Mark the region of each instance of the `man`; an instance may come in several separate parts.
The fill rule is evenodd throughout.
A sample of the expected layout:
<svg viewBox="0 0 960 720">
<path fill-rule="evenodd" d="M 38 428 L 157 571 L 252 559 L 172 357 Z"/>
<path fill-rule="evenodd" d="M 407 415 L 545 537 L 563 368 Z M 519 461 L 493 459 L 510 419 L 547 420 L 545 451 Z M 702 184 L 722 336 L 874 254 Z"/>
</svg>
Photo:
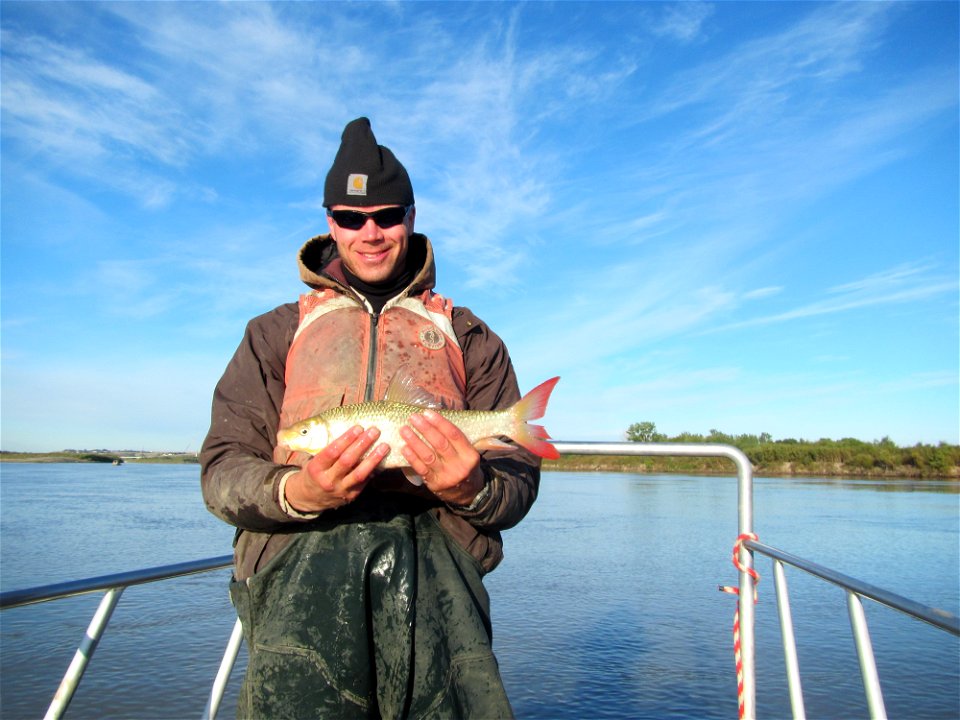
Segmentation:
<svg viewBox="0 0 960 720">
<path fill-rule="evenodd" d="M 458 428 L 430 409 L 410 417 L 401 452 L 424 484 L 415 487 L 398 471 L 376 469 L 389 450 L 376 429 L 353 428 L 312 456 L 276 446 L 277 431 L 334 406 L 383 399 L 390 381 L 402 373 L 445 407 L 482 410 L 507 408 L 521 398 L 509 356 L 501 340 L 469 311 L 433 292 L 435 269 L 432 246 L 425 236 L 414 232 L 414 194 L 407 172 L 389 149 L 378 145 L 366 117 L 349 122 L 323 188 L 329 233 L 309 240 L 299 252 L 300 275 L 310 292 L 253 320 L 214 393 L 211 427 L 201 453 L 203 495 L 210 511 L 237 528 L 231 595 L 243 624 L 250 657 L 237 713 L 242 717 L 431 718 L 512 716 L 491 648 L 489 602 L 481 580 L 502 558 L 500 531 L 519 523 L 537 497 L 540 460 L 519 447 L 477 452 Z"/>
</svg>

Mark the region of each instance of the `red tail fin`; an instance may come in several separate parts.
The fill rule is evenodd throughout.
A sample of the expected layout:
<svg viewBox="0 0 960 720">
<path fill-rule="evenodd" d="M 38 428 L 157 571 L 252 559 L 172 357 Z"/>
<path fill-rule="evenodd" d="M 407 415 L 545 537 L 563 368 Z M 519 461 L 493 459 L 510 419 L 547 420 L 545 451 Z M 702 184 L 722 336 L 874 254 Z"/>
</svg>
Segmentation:
<svg viewBox="0 0 960 720">
<path fill-rule="evenodd" d="M 516 423 L 516 431 L 513 438 L 516 442 L 531 452 L 541 457 L 549 459 L 559 459 L 559 453 L 553 445 L 546 441 L 549 437 L 544 427 L 537 425 L 529 425 L 528 421 L 540 418 L 545 414 L 548 401 L 553 390 L 560 378 L 554 377 L 533 389 L 514 405 L 512 410 Z"/>
</svg>

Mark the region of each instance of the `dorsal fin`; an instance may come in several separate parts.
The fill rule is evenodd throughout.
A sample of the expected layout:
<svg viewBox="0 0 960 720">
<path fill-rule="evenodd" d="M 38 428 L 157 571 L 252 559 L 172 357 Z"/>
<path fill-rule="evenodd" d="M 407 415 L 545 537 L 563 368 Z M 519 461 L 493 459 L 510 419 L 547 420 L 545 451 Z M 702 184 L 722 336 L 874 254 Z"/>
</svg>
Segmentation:
<svg viewBox="0 0 960 720">
<path fill-rule="evenodd" d="M 439 410 L 444 408 L 443 402 L 423 388 L 417 385 L 415 381 L 405 368 L 401 368 L 394 375 L 387 389 L 385 397 L 385 401 L 414 405 L 421 407 Z"/>
</svg>

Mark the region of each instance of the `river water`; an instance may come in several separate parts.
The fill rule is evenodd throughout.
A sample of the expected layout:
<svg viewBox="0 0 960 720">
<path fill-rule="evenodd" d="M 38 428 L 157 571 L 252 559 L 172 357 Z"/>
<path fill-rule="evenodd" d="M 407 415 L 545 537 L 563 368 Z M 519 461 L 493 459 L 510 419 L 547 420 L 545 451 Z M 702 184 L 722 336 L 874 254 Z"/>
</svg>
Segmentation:
<svg viewBox="0 0 960 720">
<path fill-rule="evenodd" d="M 737 516 L 736 478 L 596 473 L 545 473 L 539 500 L 523 524 L 505 534 L 506 560 L 486 581 L 492 602 L 496 652 L 517 717 L 568 720 L 583 718 L 732 718 L 737 712 L 732 646 L 733 596 L 717 592 L 717 585 L 736 585 L 736 571 L 730 561 Z M 0 466 L 0 588 L 8 590 L 230 553 L 233 530 L 206 512 L 200 496 L 197 465 L 51 465 L 7 463 Z M 923 603 L 960 613 L 960 500 L 956 482 L 757 478 L 755 482 L 755 528 L 762 541 Z M 70 718 L 186 718 L 200 716 L 234 619 L 226 591 L 227 570 L 127 590 L 68 712 Z M 4 611 L 0 617 L 0 716 L 8 720 L 41 717 L 99 602 L 100 594 Z M 960 718 L 960 656 L 956 637 L 871 602 L 864 602 L 890 718 Z M 868 716 L 843 592 L 798 571 L 787 570 L 807 713 L 811 719 Z M 757 558 L 761 577 L 757 615 L 757 708 L 759 717 L 778 718 L 790 716 L 769 560 Z M 239 667 L 220 715 L 233 718 Z"/>
</svg>

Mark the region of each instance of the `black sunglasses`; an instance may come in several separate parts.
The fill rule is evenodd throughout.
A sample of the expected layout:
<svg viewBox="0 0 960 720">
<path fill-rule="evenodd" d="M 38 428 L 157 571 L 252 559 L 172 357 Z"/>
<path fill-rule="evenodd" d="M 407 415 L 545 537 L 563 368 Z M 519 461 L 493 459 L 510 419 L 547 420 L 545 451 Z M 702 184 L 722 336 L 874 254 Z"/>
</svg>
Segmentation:
<svg viewBox="0 0 960 720">
<path fill-rule="evenodd" d="M 350 230 L 360 230 L 366 223 L 367 219 L 372 218 L 378 227 L 385 229 L 396 226 L 404 221 L 413 205 L 407 206 L 395 206 L 384 208 L 370 213 L 353 210 L 328 210 L 327 214 L 342 228 Z"/>
</svg>

